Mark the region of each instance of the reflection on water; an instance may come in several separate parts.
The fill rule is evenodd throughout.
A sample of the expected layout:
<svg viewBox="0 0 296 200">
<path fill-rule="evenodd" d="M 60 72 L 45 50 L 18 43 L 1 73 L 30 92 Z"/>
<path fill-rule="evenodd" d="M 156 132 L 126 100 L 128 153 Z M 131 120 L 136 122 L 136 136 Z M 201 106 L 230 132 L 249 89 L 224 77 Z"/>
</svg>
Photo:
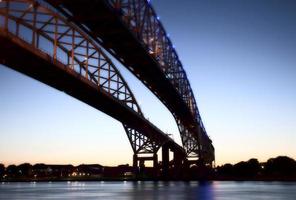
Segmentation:
<svg viewBox="0 0 296 200">
<path fill-rule="evenodd" d="M 161 200 L 189 199 L 218 200 L 232 200 L 237 199 L 241 200 L 260 199 L 266 199 L 271 200 L 275 199 L 288 200 L 296 200 L 296 183 L 274 182 L 219 182 L 219 181 L 199 183 L 200 182 L 115 182 L 102 182 L 54 182 L 38 183 L 34 182 L 28 183 L 0 183 L 0 199 L 26 200 L 53 199 L 101 199 L 140 200 L 148 200 L 152 199 Z"/>
</svg>

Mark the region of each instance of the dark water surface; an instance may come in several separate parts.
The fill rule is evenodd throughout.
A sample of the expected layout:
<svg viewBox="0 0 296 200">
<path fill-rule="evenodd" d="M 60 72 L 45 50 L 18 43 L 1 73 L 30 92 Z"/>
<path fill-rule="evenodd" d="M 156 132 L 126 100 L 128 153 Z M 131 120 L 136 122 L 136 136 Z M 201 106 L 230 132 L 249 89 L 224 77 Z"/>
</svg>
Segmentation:
<svg viewBox="0 0 296 200">
<path fill-rule="evenodd" d="M 130 200 L 148 200 L 152 199 L 163 200 L 188 199 L 231 200 L 235 199 L 242 200 L 256 200 L 260 199 L 277 200 L 296 200 L 296 182 L 231 182 L 229 181 L 225 182 L 215 181 L 202 183 L 196 182 L 47 182 L 15 183 L 0 183 L 0 199 L 27 200 L 52 199 L 87 199 L 91 200 L 95 199 Z"/>
</svg>

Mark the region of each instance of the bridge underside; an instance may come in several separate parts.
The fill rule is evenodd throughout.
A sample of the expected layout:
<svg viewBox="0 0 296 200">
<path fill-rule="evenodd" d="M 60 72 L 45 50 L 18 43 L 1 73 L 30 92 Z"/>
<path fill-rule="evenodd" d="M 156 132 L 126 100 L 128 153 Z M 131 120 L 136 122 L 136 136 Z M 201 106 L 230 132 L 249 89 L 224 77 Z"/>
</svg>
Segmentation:
<svg viewBox="0 0 296 200">
<path fill-rule="evenodd" d="M 117 101 L 98 87 L 92 85 L 82 77 L 74 73 L 61 63 L 55 61 L 48 55 L 40 51 L 34 49 L 29 45 L 25 45 L 21 40 L 6 33 L 0 29 L 0 42 L 1 46 L 0 51 L 0 63 L 5 65 L 44 83 L 51 86 L 72 96 L 105 113 L 135 129 L 144 133 L 148 137 L 154 134 L 154 139 L 164 143 L 168 143 L 171 149 L 181 154 L 185 154 L 182 148 L 171 140 L 168 140 L 168 136 L 164 134 L 156 127 L 149 122 L 144 118 L 138 115 L 128 107 Z"/>
<path fill-rule="evenodd" d="M 106 0 L 99 0 L 95 1 L 89 0 L 78 0 L 74 1 L 70 0 L 45 0 L 60 11 L 79 26 L 90 35 L 116 58 L 144 83 L 164 104 L 171 112 L 176 120 L 180 131 L 183 144 L 187 152 L 188 156 L 193 155 L 193 157 L 201 159 L 207 163 L 211 164 L 214 159 L 214 149 L 211 142 L 206 133 L 193 116 L 192 113 L 169 79 L 165 74 L 153 56 L 147 52 L 147 48 L 141 43 L 137 37 L 137 30 L 131 31 L 122 20 L 120 11 L 110 7 Z"/>
</svg>

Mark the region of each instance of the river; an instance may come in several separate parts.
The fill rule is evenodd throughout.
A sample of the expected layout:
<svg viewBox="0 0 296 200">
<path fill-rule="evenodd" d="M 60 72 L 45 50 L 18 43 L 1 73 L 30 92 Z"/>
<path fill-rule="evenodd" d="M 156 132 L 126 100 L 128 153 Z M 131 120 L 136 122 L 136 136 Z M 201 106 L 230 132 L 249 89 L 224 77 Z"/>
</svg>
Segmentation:
<svg viewBox="0 0 296 200">
<path fill-rule="evenodd" d="M 0 182 L 0 199 L 24 200 L 59 199 L 80 199 L 78 200 L 85 199 L 89 200 L 100 199 L 109 200 L 107 199 L 118 200 L 149 200 L 153 199 L 160 200 L 193 199 L 212 200 L 258 200 L 262 199 L 275 200 L 296 200 L 296 182 L 248 182 L 222 181 L 205 182 L 201 183 L 197 182 L 145 182 L 141 181 L 135 182 L 105 182 L 101 181 L 99 182 L 26 182 L 8 183 Z"/>
</svg>

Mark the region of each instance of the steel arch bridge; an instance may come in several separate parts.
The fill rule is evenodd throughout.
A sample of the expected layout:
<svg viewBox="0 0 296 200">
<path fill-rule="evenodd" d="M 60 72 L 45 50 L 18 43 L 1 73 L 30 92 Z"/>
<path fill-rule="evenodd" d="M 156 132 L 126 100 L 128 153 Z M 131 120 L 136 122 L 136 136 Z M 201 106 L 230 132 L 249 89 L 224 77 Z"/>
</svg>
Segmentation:
<svg viewBox="0 0 296 200">
<path fill-rule="evenodd" d="M 167 172 L 169 159 L 169 148 L 174 152 L 174 165 L 177 170 L 187 158 L 195 157 L 209 165 L 214 159 L 214 149 L 202 123 L 189 82 L 174 49 L 169 49 L 171 42 L 166 36 L 162 25 L 157 19 L 154 11 L 147 1 L 100 1 L 80 0 L 70 1 L 64 0 L 60 1 L 48 0 L 44 1 L 32 0 L 0 0 L 0 63 L 34 78 L 64 92 L 100 110 L 118 120 L 122 123 L 134 152 L 133 166 L 142 165 L 145 160 L 152 160 L 156 168 L 158 162 L 157 151 L 162 147 L 163 171 Z M 184 149 L 145 118 L 135 98 L 128 85 L 101 46 L 102 46 L 126 66 L 169 108 L 176 120 L 180 131 Z M 86 10 L 92 8 L 91 12 Z"/>
</svg>

